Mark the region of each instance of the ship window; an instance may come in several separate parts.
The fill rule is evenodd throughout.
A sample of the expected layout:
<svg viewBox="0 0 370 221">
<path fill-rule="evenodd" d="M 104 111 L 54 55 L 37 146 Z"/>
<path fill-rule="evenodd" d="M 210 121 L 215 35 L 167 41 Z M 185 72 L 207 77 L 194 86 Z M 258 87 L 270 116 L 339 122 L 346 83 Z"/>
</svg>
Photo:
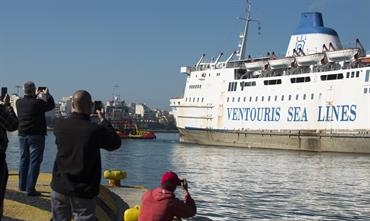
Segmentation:
<svg viewBox="0 0 370 221">
<path fill-rule="evenodd" d="M 303 95 L 303 100 L 306 100 L 306 94 Z"/>
<path fill-rule="evenodd" d="M 312 92 L 311 96 L 311 100 L 315 99 L 314 98 L 314 94 Z"/>
<path fill-rule="evenodd" d="M 359 76 L 359 71 L 356 71 L 356 78 L 360 77 Z"/>
<path fill-rule="evenodd" d="M 278 98 L 276 95 L 274 100 L 277 101 L 277 97 Z"/>
<path fill-rule="evenodd" d="M 244 82 L 244 85 L 245 87 L 256 86 L 256 82 L 254 81 L 250 82 Z"/>
<path fill-rule="evenodd" d="M 186 97 L 185 102 L 187 102 L 187 98 Z"/>
<path fill-rule="evenodd" d="M 193 102 L 195 102 L 195 98 L 193 98 Z"/>
<path fill-rule="evenodd" d="M 246 102 L 246 97 L 244 97 L 244 102 Z"/>
<path fill-rule="evenodd" d="M 299 98 L 299 95 L 297 93 L 296 95 L 296 100 L 300 99 Z"/>
<path fill-rule="evenodd" d="M 264 96 L 262 96 L 261 100 L 263 103 L 264 99 Z"/>
<path fill-rule="evenodd" d="M 238 97 L 238 102 L 240 102 L 240 97 Z"/>
<path fill-rule="evenodd" d="M 249 100 L 250 103 L 252 101 L 252 97 L 250 97 Z"/>
<path fill-rule="evenodd" d="M 290 79 L 291 83 L 297 83 L 310 82 L 310 77 L 306 76 L 307 77 L 302 77 L 292 78 Z"/>
<path fill-rule="evenodd" d="M 289 101 L 291 101 L 291 97 L 293 96 L 289 95 L 288 98 Z"/>
<path fill-rule="evenodd" d="M 271 99 L 271 96 L 268 96 L 268 101 L 272 100 Z"/>
<path fill-rule="evenodd" d="M 238 80 L 239 79 L 243 79 L 247 76 L 244 74 L 248 71 L 245 69 L 235 69 L 234 72 L 234 79 Z"/>
<path fill-rule="evenodd" d="M 197 99 L 197 102 L 199 102 L 199 96 Z"/>
<path fill-rule="evenodd" d="M 202 99 L 202 102 L 204 102 L 204 96 Z"/>
<path fill-rule="evenodd" d="M 264 81 L 264 85 L 272 85 L 281 84 L 281 79 L 274 79 L 272 80 L 266 80 Z"/>
<path fill-rule="evenodd" d="M 281 101 L 284 101 L 284 95 L 281 96 Z"/>
<path fill-rule="evenodd" d="M 235 97 L 233 97 L 232 100 L 233 103 L 235 101 Z"/>
<path fill-rule="evenodd" d="M 367 70 L 366 73 L 365 82 L 369 82 L 370 78 L 370 70 Z"/>
<path fill-rule="evenodd" d="M 368 88 L 364 88 L 364 94 L 366 94 L 368 90 L 366 89 Z"/>
<path fill-rule="evenodd" d="M 347 72 L 346 78 L 349 78 L 350 74 L 350 72 Z"/>
<path fill-rule="evenodd" d="M 341 72 L 340 74 L 336 74 L 322 75 L 320 77 L 322 81 L 331 80 L 343 79 L 343 75 Z"/>
<path fill-rule="evenodd" d="M 353 72 L 351 72 L 351 78 L 353 78 L 355 73 Z"/>
<path fill-rule="evenodd" d="M 258 100 L 258 96 L 256 96 L 255 101 L 256 103 Z"/>
<path fill-rule="evenodd" d="M 229 97 L 227 97 L 227 102 L 229 102 Z"/>
</svg>

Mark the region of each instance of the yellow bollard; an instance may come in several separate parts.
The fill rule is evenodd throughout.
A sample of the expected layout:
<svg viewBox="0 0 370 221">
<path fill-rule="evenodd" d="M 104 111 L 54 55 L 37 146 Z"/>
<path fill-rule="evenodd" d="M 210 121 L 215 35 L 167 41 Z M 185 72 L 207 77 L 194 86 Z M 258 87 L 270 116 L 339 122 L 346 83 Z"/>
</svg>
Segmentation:
<svg viewBox="0 0 370 221">
<path fill-rule="evenodd" d="M 119 170 L 105 170 L 103 174 L 104 178 L 108 180 L 108 185 L 113 186 L 120 186 L 120 180 L 125 178 L 127 177 L 127 173 L 125 171 Z"/>
<path fill-rule="evenodd" d="M 140 207 L 139 205 L 135 205 L 135 206 L 126 210 L 125 209 L 124 216 L 124 221 L 137 221 L 139 216 L 140 211 Z"/>
</svg>

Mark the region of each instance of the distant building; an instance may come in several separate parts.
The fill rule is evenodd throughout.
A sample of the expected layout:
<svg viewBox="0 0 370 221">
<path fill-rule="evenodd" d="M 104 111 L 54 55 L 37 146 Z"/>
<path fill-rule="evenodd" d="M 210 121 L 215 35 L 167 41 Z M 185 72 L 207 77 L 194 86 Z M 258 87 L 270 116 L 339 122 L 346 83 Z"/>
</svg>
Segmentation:
<svg viewBox="0 0 370 221">
<path fill-rule="evenodd" d="M 143 120 L 148 121 L 157 121 L 156 113 L 157 112 L 148 107 L 144 104 L 136 104 L 135 109 L 135 115 Z"/>
<path fill-rule="evenodd" d="M 72 96 L 67 96 L 69 97 L 63 97 L 61 101 L 59 101 L 59 112 L 60 116 L 64 117 L 69 115 L 70 114 L 72 109 L 71 104 L 72 100 Z"/>
</svg>

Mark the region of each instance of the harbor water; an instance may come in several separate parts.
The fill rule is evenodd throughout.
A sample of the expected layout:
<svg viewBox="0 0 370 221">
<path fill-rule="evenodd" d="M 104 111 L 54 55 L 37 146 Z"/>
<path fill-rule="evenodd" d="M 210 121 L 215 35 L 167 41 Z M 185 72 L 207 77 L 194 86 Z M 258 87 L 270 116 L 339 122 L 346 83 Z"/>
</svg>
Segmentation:
<svg viewBox="0 0 370 221">
<path fill-rule="evenodd" d="M 198 205 L 198 217 L 203 217 L 212 220 L 370 220 L 370 155 L 329 153 L 320 153 L 227 147 L 204 146 L 192 144 L 182 144 L 178 142 L 178 133 L 157 133 L 157 140 L 123 140 L 122 148 L 113 152 L 102 151 L 102 163 L 103 169 L 119 169 L 127 171 L 128 177 L 122 181 L 122 185 L 142 185 L 149 189 L 158 186 L 161 174 L 166 170 L 172 170 L 178 173 L 180 177 L 187 178 L 189 185 L 189 190 Z M 8 167 L 12 171 L 17 171 L 19 160 L 18 140 L 17 133 L 9 133 L 10 142 L 7 152 Z M 46 147 L 41 172 L 51 172 L 56 150 L 53 133 L 49 132 L 46 141 Z M 182 192 L 177 189 L 177 195 L 181 196 Z"/>
</svg>

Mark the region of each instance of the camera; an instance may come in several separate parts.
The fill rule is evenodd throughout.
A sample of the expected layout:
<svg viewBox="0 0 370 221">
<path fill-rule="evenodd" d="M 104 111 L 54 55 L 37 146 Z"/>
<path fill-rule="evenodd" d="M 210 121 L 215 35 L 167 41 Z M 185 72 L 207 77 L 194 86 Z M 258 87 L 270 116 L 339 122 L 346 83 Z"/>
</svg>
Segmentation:
<svg viewBox="0 0 370 221">
<path fill-rule="evenodd" d="M 37 92 L 42 92 L 46 90 L 48 88 L 46 87 L 38 87 L 37 90 Z"/>
<path fill-rule="evenodd" d="M 2 101 L 5 97 L 7 93 L 7 87 L 2 87 L 1 90 L 1 95 L 0 100 Z"/>
<path fill-rule="evenodd" d="M 103 108 L 103 104 L 102 101 L 97 100 L 99 101 L 94 101 L 94 114 L 97 110 L 101 110 Z"/>
<path fill-rule="evenodd" d="M 179 185 L 180 186 L 181 186 L 187 189 L 188 185 L 188 184 L 186 179 L 181 179 Z"/>
</svg>

